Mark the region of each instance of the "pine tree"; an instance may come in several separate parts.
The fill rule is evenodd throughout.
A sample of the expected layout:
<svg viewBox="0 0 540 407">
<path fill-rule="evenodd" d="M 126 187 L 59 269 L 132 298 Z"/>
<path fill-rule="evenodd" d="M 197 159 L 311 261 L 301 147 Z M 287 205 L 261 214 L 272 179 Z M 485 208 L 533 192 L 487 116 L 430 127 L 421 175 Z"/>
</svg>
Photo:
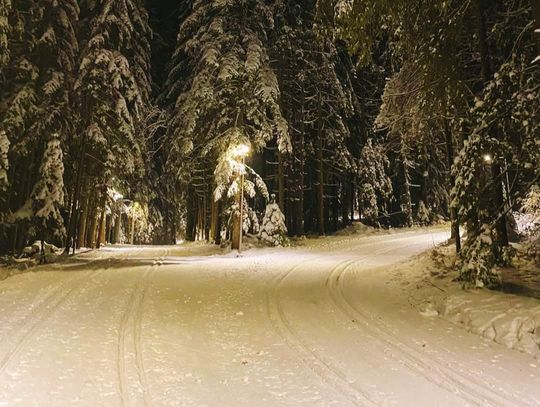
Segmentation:
<svg viewBox="0 0 540 407">
<path fill-rule="evenodd" d="M 100 212 L 100 229 L 104 222 L 107 186 L 115 182 L 117 186 L 126 188 L 144 175 L 144 154 L 147 144 L 142 124 L 149 108 L 150 87 L 150 50 L 149 41 L 151 33 L 146 12 L 140 0 L 115 0 L 110 1 L 83 1 L 81 8 L 86 31 L 82 32 L 83 43 L 79 74 L 75 84 L 76 106 L 80 113 L 80 138 L 73 143 L 73 156 L 78 158 L 73 164 L 76 176 L 70 186 L 72 206 L 70 212 L 68 245 L 74 237 L 77 224 L 94 229 Z M 89 226 L 79 217 L 84 202 L 89 202 L 92 207 Z M 95 204 L 87 199 L 96 192 L 102 203 Z M 94 245 L 94 233 L 90 231 L 88 245 Z M 91 185 L 82 186 L 83 178 L 91 179 Z"/>
<path fill-rule="evenodd" d="M 359 191 L 360 211 L 364 222 L 369 225 L 376 226 L 380 226 L 380 212 L 385 210 L 392 193 L 392 186 L 391 181 L 387 174 L 389 163 L 382 146 L 373 145 L 372 139 L 368 139 L 367 143 L 363 148 L 359 159 L 358 170 L 358 181 L 360 186 Z"/>
<path fill-rule="evenodd" d="M 171 109 L 171 119 L 168 125 L 171 147 L 168 162 L 169 174 L 187 185 L 186 189 L 191 190 L 192 198 L 187 197 L 189 217 L 202 212 L 202 224 L 208 224 L 211 193 L 205 186 L 211 181 L 209 168 L 215 168 L 227 159 L 226 152 L 238 145 L 250 143 L 257 152 L 271 140 L 277 140 L 280 150 L 284 152 L 289 150 L 288 126 L 281 113 L 279 102 L 280 93 L 276 77 L 270 66 L 267 48 L 267 36 L 273 25 L 271 5 L 253 0 L 235 0 L 228 2 L 211 2 L 207 0 L 194 1 L 188 16 L 181 25 L 177 46 L 167 84 L 168 92 L 164 97 Z M 195 204 L 195 208 L 191 208 L 191 202 L 203 202 Z"/>
<path fill-rule="evenodd" d="M 418 206 L 418 208 L 416 214 L 416 218 L 418 222 L 422 225 L 429 225 L 431 222 L 431 214 L 429 210 L 426 206 L 424 202 L 425 201 L 420 200 Z"/>
<path fill-rule="evenodd" d="M 53 135 L 45 150 L 40 168 L 40 178 L 38 182 L 34 187 L 31 197 L 32 201 L 32 210 L 38 225 L 41 229 L 39 236 L 45 241 L 48 237 L 49 231 L 56 242 L 61 241 L 65 233 L 64 222 L 60 210 L 64 204 L 64 185 L 63 178 L 64 174 L 63 155 L 58 135 Z"/>
<path fill-rule="evenodd" d="M 288 243 L 287 232 L 287 228 L 285 222 L 285 217 L 281 211 L 275 199 L 275 195 L 273 194 L 270 202 L 266 207 L 265 214 L 262 223 L 260 234 L 261 240 L 272 246 L 283 246 Z"/>
<path fill-rule="evenodd" d="M 0 71 L 3 66 L 7 64 L 9 59 L 9 51 L 8 36 L 10 29 L 8 18 L 11 7 L 11 0 L 0 0 Z"/>
<path fill-rule="evenodd" d="M 116 1 L 87 2 L 84 12 L 89 16 L 85 21 L 89 28 L 88 36 L 81 60 L 76 87 L 79 107 L 82 113 L 83 128 L 86 139 L 97 154 L 105 159 L 102 167 L 97 169 L 99 176 L 111 177 L 113 174 L 124 177 L 132 174 L 141 166 L 141 140 L 137 139 L 136 125 L 148 100 L 150 85 L 148 74 L 149 47 L 148 42 L 149 29 L 141 7 L 137 1 L 114 0 Z M 123 157 L 120 162 L 116 157 Z"/>
<path fill-rule="evenodd" d="M 353 115 L 352 88 L 340 78 L 337 66 L 341 63 L 336 44 L 317 29 L 314 17 L 315 1 L 279 3 L 277 12 L 279 25 L 273 49 L 274 64 L 282 93 L 281 103 L 291 129 L 292 155 L 285 157 L 279 156 L 270 163 L 277 161 L 276 190 L 280 207 L 285 211 L 290 229 L 294 234 L 303 234 L 306 223 L 309 229 L 316 229 L 322 235 L 336 226 L 342 189 L 341 180 L 354 173 L 356 165 L 349 148 L 350 134 L 347 119 Z M 305 201 L 309 202 L 308 207 L 315 206 L 316 210 L 309 214 L 305 223 L 303 214 Z M 305 190 L 314 191 L 311 195 L 305 194 Z M 334 220 L 332 225 L 329 218 Z"/>
<path fill-rule="evenodd" d="M 529 136 L 537 127 L 538 107 L 529 105 L 527 101 L 536 99 L 538 87 L 530 85 L 537 80 L 535 69 L 527 68 L 536 55 L 530 3 L 497 1 L 489 3 L 480 0 L 464 4 L 458 1 L 430 2 L 413 9 L 408 1 L 360 0 L 349 2 L 322 0 L 319 13 L 331 24 L 335 23 L 341 37 L 347 40 L 351 49 L 358 53 L 363 63 L 369 62 L 374 54 L 373 49 L 385 42 L 392 57 L 392 77 L 388 83 L 385 100 L 381 110 L 386 127 L 400 138 L 402 162 L 412 161 L 407 156 L 423 158 L 425 148 L 418 149 L 418 134 L 428 133 L 446 144 L 448 167 L 454 166 L 449 179 L 452 189 L 452 214 L 456 247 L 459 251 L 459 221 L 466 223 L 468 237 L 461 260 L 465 266 L 480 253 L 486 256 L 485 271 L 477 275 L 464 266 L 463 278 L 476 285 L 478 276 L 483 285 L 495 284 L 497 279 L 489 275 L 491 268 L 505 262 L 508 240 L 505 216 L 515 201 L 511 196 L 521 196 L 537 178 L 537 166 L 532 158 L 539 149 Z M 414 162 L 414 166 L 425 173 L 425 164 Z M 405 170 L 400 183 L 407 185 L 409 181 Z M 439 145 L 436 138 L 427 144 L 431 149 Z M 445 172 L 442 165 L 434 174 L 439 177 Z M 454 151 L 460 149 L 459 158 L 454 162 Z M 430 187 L 438 190 L 438 181 Z"/>
<path fill-rule="evenodd" d="M 11 238 L 11 248 L 17 250 L 34 237 L 34 226 L 40 221 L 30 209 L 32 205 L 32 190 L 41 180 L 42 175 L 39 170 L 40 158 L 44 152 L 51 134 L 57 134 L 61 145 L 67 143 L 68 138 L 73 134 L 73 116 L 70 109 L 70 93 L 78 50 L 78 45 L 75 30 L 79 10 L 76 0 L 42 0 L 36 1 L 14 0 L 9 18 L 11 27 L 8 45 L 10 57 L 9 62 L 2 69 L 1 85 L 6 98 L 1 106 L 0 119 L 10 144 L 9 158 L 10 164 L 9 177 L 11 182 L 7 192 L 7 202 L 1 210 L 14 222 L 6 229 L 10 236 L 5 241 L 6 245 Z M 61 229 L 56 235 L 61 235 Z"/>
</svg>

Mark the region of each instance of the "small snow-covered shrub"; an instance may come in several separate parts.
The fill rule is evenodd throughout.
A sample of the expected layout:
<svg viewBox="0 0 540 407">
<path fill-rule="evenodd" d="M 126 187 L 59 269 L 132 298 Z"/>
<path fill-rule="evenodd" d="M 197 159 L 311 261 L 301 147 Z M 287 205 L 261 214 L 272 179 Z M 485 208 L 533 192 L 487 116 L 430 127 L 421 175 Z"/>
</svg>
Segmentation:
<svg viewBox="0 0 540 407">
<path fill-rule="evenodd" d="M 32 244 L 23 248 L 20 258 L 33 258 L 39 256 L 41 253 L 41 241 L 37 240 Z M 47 243 L 49 242 L 44 242 L 43 246 L 44 254 L 47 255 L 58 255 L 63 251 L 53 244 Z"/>
<path fill-rule="evenodd" d="M 272 202 L 267 205 L 261 228 L 260 235 L 261 240 L 273 246 L 283 246 L 288 244 L 287 229 L 285 222 L 285 218 L 277 203 L 275 201 L 275 197 L 273 194 L 272 198 Z"/>
<path fill-rule="evenodd" d="M 478 288 L 486 287 L 491 288 L 499 287 L 501 284 L 500 276 L 496 269 L 498 262 L 495 253 L 492 231 L 489 225 L 485 224 L 481 226 L 479 235 L 472 238 L 470 235 L 464 246 L 457 264 L 460 274 L 460 278 L 465 284 L 472 283 Z"/>
<path fill-rule="evenodd" d="M 360 202 L 362 209 L 362 219 L 365 224 L 372 226 L 379 226 L 378 217 L 379 219 L 379 213 L 377 201 L 377 197 L 374 189 L 372 185 L 368 183 L 365 183 L 361 186 L 359 195 L 360 197 Z"/>
<path fill-rule="evenodd" d="M 419 224 L 424 225 L 429 225 L 431 222 L 431 214 L 430 210 L 426 207 L 425 203 L 421 200 L 420 200 L 417 211 L 417 220 Z"/>
<path fill-rule="evenodd" d="M 536 238 L 540 237 L 540 186 L 533 186 L 522 203 L 521 211 L 515 214 L 514 214 L 517 224 L 518 232 L 528 237 Z"/>
</svg>

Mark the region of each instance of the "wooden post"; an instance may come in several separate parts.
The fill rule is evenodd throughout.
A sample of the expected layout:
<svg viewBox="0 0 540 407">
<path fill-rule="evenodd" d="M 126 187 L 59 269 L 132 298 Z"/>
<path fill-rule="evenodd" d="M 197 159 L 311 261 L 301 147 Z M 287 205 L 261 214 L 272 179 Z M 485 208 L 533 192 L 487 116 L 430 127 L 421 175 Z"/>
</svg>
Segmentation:
<svg viewBox="0 0 540 407">
<path fill-rule="evenodd" d="M 134 243 L 135 221 L 135 217 L 132 209 L 131 221 L 130 234 L 130 244 L 133 245 Z M 134 205 L 134 204 L 135 203 L 131 204 Z"/>
</svg>

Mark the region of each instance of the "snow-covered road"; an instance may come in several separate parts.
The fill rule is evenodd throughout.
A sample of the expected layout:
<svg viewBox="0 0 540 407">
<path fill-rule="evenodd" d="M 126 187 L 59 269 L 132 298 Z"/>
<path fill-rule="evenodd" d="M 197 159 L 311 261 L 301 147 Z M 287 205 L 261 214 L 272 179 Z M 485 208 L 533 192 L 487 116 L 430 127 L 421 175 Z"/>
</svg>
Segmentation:
<svg viewBox="0 0 540 407">
<path fill-rule="evenodd" d="M 301 248 L 250 250 L 241 258 L 218 254 L 216 249 L 195 245 L 171 247 L 115 247 L 80 256 L 72 262 L 9 278 L 0 283 L 0 406 L 251 406 L 439 406 L 490 405 L 513 406 L 540 405 L 540 370 L 535 359 L 480 338 L 438 318 L 422 316 L 411 304 L 415 287 L 394 265 L 446 239 L 448 233 L 437 229 L 370 236 L 326 238 L 309 241 Z"/>
</svg>

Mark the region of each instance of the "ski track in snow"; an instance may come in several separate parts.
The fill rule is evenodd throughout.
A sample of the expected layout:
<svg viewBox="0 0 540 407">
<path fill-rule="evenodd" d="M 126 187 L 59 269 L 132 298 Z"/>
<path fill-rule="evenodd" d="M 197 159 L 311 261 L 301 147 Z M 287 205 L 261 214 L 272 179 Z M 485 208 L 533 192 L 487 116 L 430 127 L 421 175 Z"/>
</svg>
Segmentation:
<svg viewBox="0 0 540 407">
<path fill-rule="evenodd" d="M 267 296 L 267 313 L 270 320 L 275 331 L 287 344 L 292 351 L 296 353 L 301 362 L 305 365 L 326 384 L 340 390 L 346 398 L 350 400 L 355 406 L 374 405 L 378 405 L 368 393 L 354 387 L 349 384 L 346 377 L 330 363 L 324 359 L 314 351 L 310 347 L 295 330 L 287 318 L 279 300 L 277 291 L 286 278 L 304 263 L 300 263 L 280 275 L 276 276 Z"/>
<path fill-rule="evenodd" d="M 26 316 L 22 326 L 16 336 L 15 345 L 5 353 L 0 362 L 0 378 L 10 362 L 21 350 L 36 331 L 45 324 L 45 323 L 61 305 L 65 303 L 74 292 L 84 283 L 99 273 L 98 270 L 91 270 L 84 273 L 82 276 L 70 278 L 51 290 L 42 300 L 38 301 L 30 313 Z M 101 255 L 87 263 L 87 265 L 98 262 L 105 257 Z M 118 264 L 122 259 L 120 258 L 113 260 Z M 111 268 L 109 264 L 105 269 Z"/>
<path fill-rule="evenodd" d="M 352 260 L 346 260 L 336 266 L 329 274 L 326 284 L 329 294 L 338 309 L 347 317 L 356 322 L 361 322 L 363 331 L 368 332 L 385 347 L 392 349 L 391 356 L 398 363 L 405 358 L 407 367 L 435 385 L 462 396 L 467 402 L 473 405 L 524 405 L 525 400 L 516 400 L 505 395 L 497 395 L 492 388 L 487 387 L 477 380 L 445 366 L 432 359 L 427 359 L 416 350 L 409 346 L 380 323 L 377 318 L 372 318 L 351 303 L 343 293 L 343 278 L 346 272 L 355 264 L 363 260 L 366 256 Z M 387 254 L 397 249 L 393 248 L 376 252 L 376 255 Z M 400 248 L 412 247 L 415 243 L 400 246 Z"/>
<path fill-rule="evenodd" d="M 141 401 L 144 406 L 148 406 L 152 405 L 149 387 L 144 367 L 144 363 L 142 341 L 142 324 L 144 305 L 144 301 L 148 287 L 150 277 L 157 267 L 162 266 L 165 258 L 170 253 L 170 249 L 165 249 L 163 255 L 153 260 L 153 264 L 147 268 L 136 282 L 127 301 L 118 331 L 118 353 L 117 358 L 118 380 L 119 390 L 122 406 L 132 405 L 131 401 L 130 380 L 127 373 L 129 368 L 127 359 L 128 347 L 128 337 L 131 331 L 133 341 L 132 346 L 132 351 L 135 356 L 135 362 L 138 381 L 137 388 L 143 396 Z"/>
<path fill-rule="evenodd" d="M 423 319 L 395 289 L 407 276 L 397 278 L 385 269 L 442 241 L 446 233 L 439 230 L 368 236 L 318 239 L 301 248 L 247 251 L 241 259 L 221 254 L 209 246 L 113 248 L 91 254 L 87 269 L 79 266 L 71 273 L 29 273 L 0 282 L 0 290 L 7 298 L 0 297 L 0 335 L 9 346 L 0 346 L 0 406 L 166 406 L 222 407 L 433 406 L 535 406 L 540 397 L 540 378 L 535 360 L 462 331 L 455 331 L 441 319 Z M 429 342 L 429 351 L 421 347 L 417 339 Z M 106 258 L 104 265 L 91 266 Z"/>
</svg>

